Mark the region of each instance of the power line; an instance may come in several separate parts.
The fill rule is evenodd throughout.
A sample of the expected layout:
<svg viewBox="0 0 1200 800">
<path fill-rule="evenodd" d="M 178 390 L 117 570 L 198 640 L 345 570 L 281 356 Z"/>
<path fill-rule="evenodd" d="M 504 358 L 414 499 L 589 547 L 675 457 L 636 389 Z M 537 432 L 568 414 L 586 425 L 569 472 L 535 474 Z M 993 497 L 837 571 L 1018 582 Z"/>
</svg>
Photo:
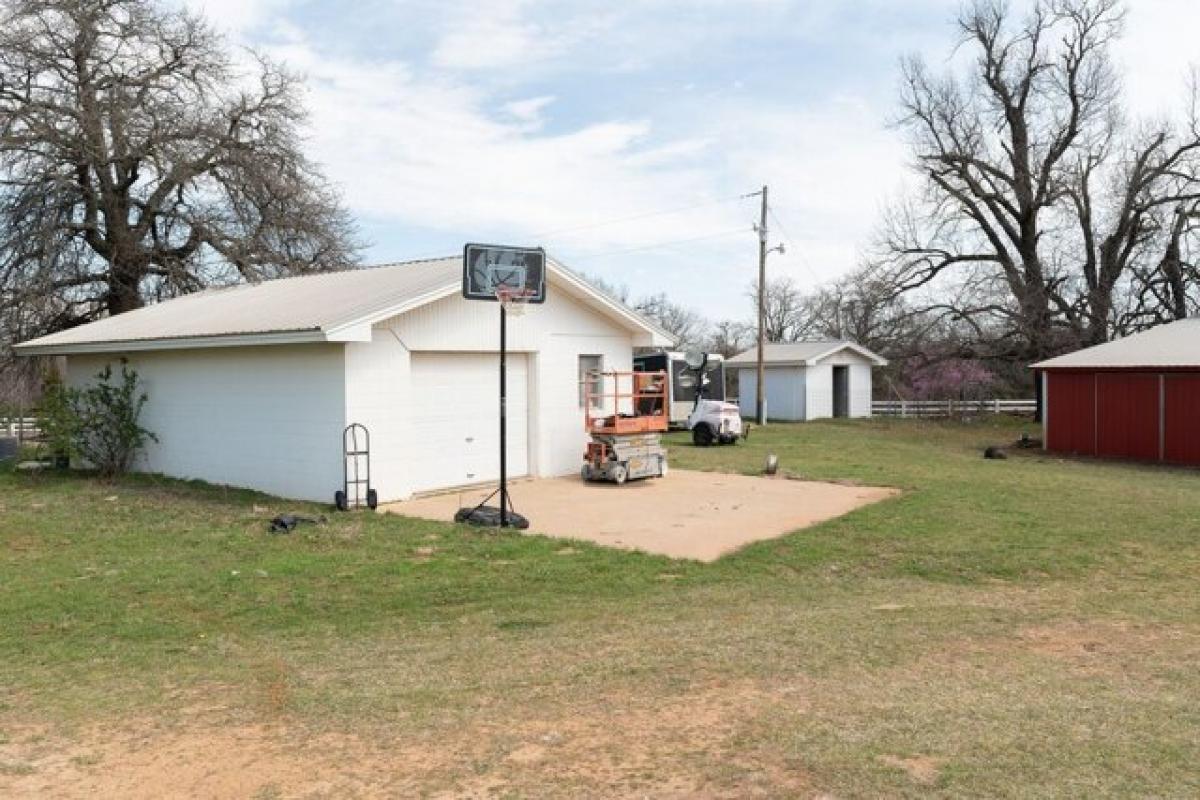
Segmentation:
<svg viewBox="0 0 1200 800">
<path fill-rule="evenodd" d="M 747 228 L 739 228 L 721 232 L 683 239 L 661 242 L 643 246 L 612 251 L 601 251 L 574 257 L 570 260 L 576 261 L 605 256 L 611 256 L 664 248 L 672 246 L 738 234 L 747 233 Z"/>
<path fill-rule="evenodd" d="M 774 220 L 779 227 L 784 236 L 792 245 L 796 245 L 796 240 L 792 237 L 784 224 L 775 211 L 774 207 L 768 207 L 768 211 L 770 218 Z"/>
<path fill-rule="evenodd" d="M 593 223 L 537 233 L 530 235 L 534 239 L 542 237 L 587 230 L 667 215 L 675 214 L 706 207 L 725 204 L 745 199 L 739 195 L 675 208 L 656 211 Z"/>
<path fill-rule="evenodd" d="M 778 226 L 802 267 L 807 270 L 815 282 L 820 283 L 820 278 L 809 262 L 799 244 L 799 240 L 792 236 L 781 219 L 777 214 L 774 207 L 767 209 L 770 216 Z"/>
</svg>

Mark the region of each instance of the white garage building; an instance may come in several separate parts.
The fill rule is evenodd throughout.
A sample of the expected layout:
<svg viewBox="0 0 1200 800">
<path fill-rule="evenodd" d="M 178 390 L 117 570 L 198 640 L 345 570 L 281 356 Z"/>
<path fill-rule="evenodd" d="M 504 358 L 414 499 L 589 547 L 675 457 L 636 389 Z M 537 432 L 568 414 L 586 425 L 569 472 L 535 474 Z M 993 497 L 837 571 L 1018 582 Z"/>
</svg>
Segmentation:
<svg viewBox="0 0 1200 800">
<path fill-rule="evenodd" d="M 786 421 L 802 421 L 835 417 L 870 417 L 871 413 L 873 367 L 887 365 L 886 360 L 858 344 L 847 341 L 812 341 L 793 343 L 768 343 L 764 351 L 764 395 L 767 419 Z M 757 348 L 753 348 L 726 361 L 726 368 L 737 372 L 740 411 L 743 417 L 752 418 L 756 415 Z"/>
<path fill-rule="evenodd" d="M 141 423 L 157 435 L 136 466 L 139 470 L 256 489 L 285 497 L 329 502 L 343 483 L 343 428 L 357 422 L 370 429 L 372 481 L 382 503 L 419 493 L 488 481 L 498 477 L 498 304 L 466 300 L 461 296 L 462 258 L 449 258 L 298 277 L 204 291 L 21 344 L 21 354 L 67 355 L 68 384 L 89 383 L 104 365 L 123 357 L 137 370 L 149 397 Z M 511 476 L 552 476 L 576 472 L 586 443 L 579 384 L 582 369 L 631 370 L 633 348 L 667 346 L 669 335 L 560 265 L 547 260 L 547 301 L 508 321 L 508 471 Z"/>
</svg>

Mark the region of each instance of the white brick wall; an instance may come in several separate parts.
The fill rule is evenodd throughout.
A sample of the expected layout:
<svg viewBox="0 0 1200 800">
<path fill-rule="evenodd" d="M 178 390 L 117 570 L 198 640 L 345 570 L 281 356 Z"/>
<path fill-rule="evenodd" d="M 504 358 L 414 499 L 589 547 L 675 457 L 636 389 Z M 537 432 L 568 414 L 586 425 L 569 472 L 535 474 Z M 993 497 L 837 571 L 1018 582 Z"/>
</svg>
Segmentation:
<svg viewBox="0 0 1200 800">
<path fill-rule="evenodd" d="M 286 497 L 329 502 L 342 483 L 340 452 L 344 411 L 342 346 L 316 344 L 131 353 L 127 357 L 149 398 L 143 412 L 142 425 L 157 434 L 160 442 L 150 444 L 136 467 L 140 470 L 221 484 L 254 488 Z M 68 358 L 68 383 L 75 386 L 91 382 L 106 362 L 118 369 L 120 355 L 81 355 Z"/>
</svg>

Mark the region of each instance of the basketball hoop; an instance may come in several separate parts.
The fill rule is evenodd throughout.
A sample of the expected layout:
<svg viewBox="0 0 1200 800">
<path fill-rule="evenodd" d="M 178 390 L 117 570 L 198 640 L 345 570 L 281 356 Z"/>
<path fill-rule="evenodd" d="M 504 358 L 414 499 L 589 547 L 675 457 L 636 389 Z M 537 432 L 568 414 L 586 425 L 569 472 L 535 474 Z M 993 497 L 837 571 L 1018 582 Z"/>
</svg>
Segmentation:
<svg viewBox="0 0 1200 800">
<path fill-rule="evenodd" d="M 528 520 L 515 512 L 507 486 L 507 317 L 521 315 L 529 304 L 544 302 L 546 287 L 546 255 L 542 248 L 523 248 L 468 243 L 464 248 L 462 296 L 468 300 L 500 302 L 499 328 L 499 487 L 476 506 L 461 508 L 455 516 L 456 521 L 488 526 L 528 528 Z M 498 495 L 498 507 L 487 506 L 488 501 Z"/>
<path fill-rule="evenodd" d="M 522 316 L 527 308 L 530 300 L 536 294 L 534 290 L 522 287 L 502 285 L 496 288 L 495 293 L 496 297 L 508 316 Z"/>
</svg>

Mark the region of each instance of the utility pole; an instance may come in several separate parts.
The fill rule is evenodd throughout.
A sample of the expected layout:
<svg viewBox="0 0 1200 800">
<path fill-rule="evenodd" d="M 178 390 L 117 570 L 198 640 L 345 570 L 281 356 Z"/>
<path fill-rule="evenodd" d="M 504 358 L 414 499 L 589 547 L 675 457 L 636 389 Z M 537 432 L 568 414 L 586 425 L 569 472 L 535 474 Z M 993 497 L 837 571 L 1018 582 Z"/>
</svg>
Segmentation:
<svg viewBox="0 0 1200 800">
<path fill-rule="evenodd" d="M 758 313 L 756 376 L 756 423 L 761 426 L 766 424 L 765 401 L 765 369 L 764 362 L 766 315 L 766 268 L 768 237 L 768 185 L 763 185 L 761 192 L 761 215 L 758 229 L 759 237 Z"/>
<path fill-rule="evenodd" d="M 759 262 L 757 299 L 758 315 L 756 372 L 756 423 L 763 426 L 766 422 L 765 395 L 765 367 L 764 363 L 766 338 L 766 264 L 768 253 L 775 251 L 785 253 L 784 244 L 769 249 L 768 222 L 769 205 L 768 196 L 768 186 L 764 185 L 760 191 L 751 193 L 744 197 L 761 196 L 761 210 L 759 223 L 756 227 L 759 237 Z"/>
</svg>

